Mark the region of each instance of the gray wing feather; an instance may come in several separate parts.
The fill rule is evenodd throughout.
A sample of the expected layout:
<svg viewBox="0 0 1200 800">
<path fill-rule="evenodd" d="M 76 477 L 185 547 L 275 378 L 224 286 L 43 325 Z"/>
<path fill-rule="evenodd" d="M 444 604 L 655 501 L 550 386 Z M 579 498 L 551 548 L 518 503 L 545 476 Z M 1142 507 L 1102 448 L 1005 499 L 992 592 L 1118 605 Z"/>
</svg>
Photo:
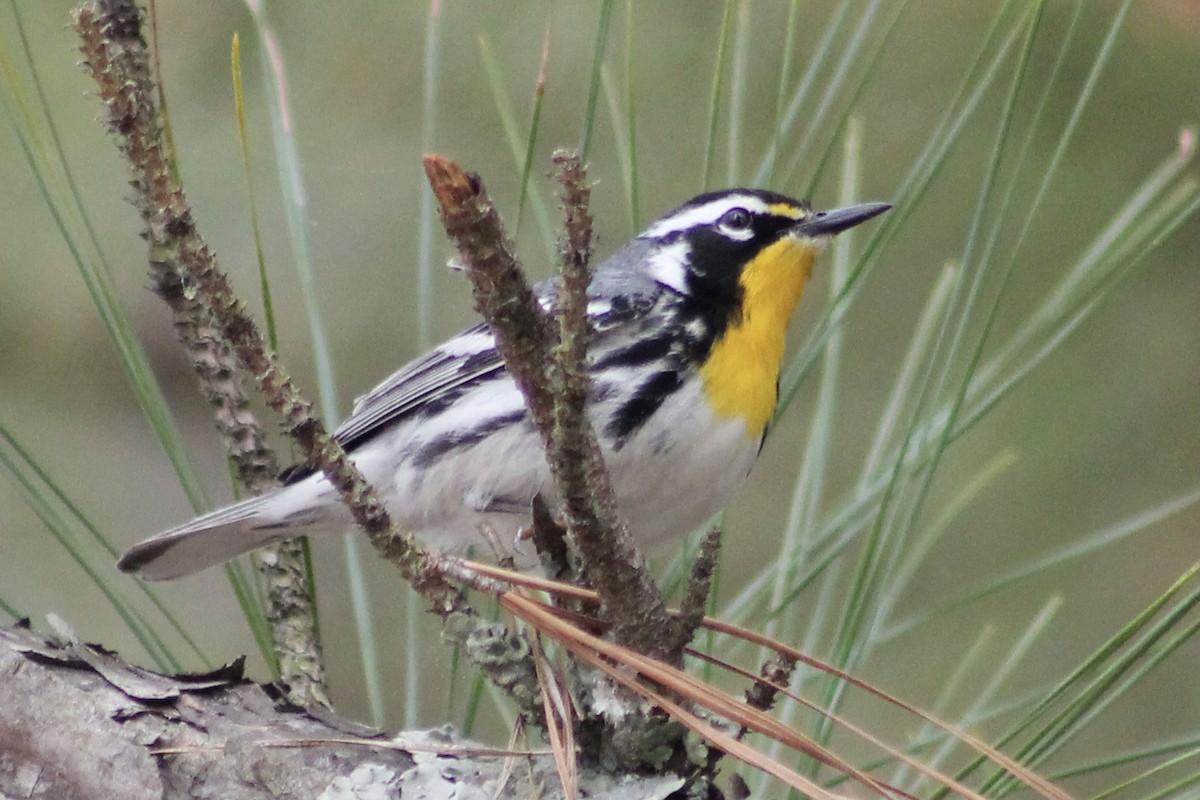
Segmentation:
<svg viewBox="0 0 1200 800">
<path fill-rule="evenodd" d="M 479 378 L 503 369 L 503 361 L 495 349 L 486 327 L 482 324 L 471 328 L 432 351 L 398 370 L 365 395 L 357 399 L 352 413 L 333 434 L 343 446 L 351 447 L 359 440 L 370 437 L 381 428 L 435 400 Z M 457 351 L 456 345 L 466 343 L 476 336 L 489 341 L 485 346 L 468 351 Z"/>
<path fill-rule="evenodd" d="M 505 369 L 503 361 L 494 346 L 494 340 L 485 323 L 470 328 L 397 371 L 369 392 L 357 399 L 352 413 L 333 434 L 348 449 L 395 421 L 437 402 L 472 382 Z M 657 302 L 665 289 L 643 278 L 632 282 L 615 277 L 613 267 L 618 255 L 634 258 L 635 254 L 619 253 L 598 270 L 589 294 L 600 302 L 591 317 L 593 345 L 603 348 L 608 333 L 643 314 Z M 554 291 L 554 282 L 547 281 L 535 286 L 535 292 L 544 307 L 548 307 Z"/>
</svg>

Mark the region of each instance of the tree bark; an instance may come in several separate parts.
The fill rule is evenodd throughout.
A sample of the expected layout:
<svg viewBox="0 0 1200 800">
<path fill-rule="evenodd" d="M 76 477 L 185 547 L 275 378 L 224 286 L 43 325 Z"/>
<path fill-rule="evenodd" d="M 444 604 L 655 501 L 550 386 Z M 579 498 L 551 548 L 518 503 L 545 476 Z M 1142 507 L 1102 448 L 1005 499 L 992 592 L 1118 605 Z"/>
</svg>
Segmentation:
<svg viewBox="0 0 1200 800">
<path fill-rule="evenodd" d="M 356 723 L 331 716 L 322 720 L 279 701 L 280 693 L 242 678 L 240 661 L 205 676 L 165 676 L 129 665 L 108 650 L 72 641 L 55 641 L 19 626 L 0 630 L 0 798 L 63 800 L 160 800 L 167 798 L 378 800 L 421 797 L 471 799 L 563 796 L 549 752 L 510 754 L 467 742 L 448 728 L 409 733 L 390 738 Z M 678 776 L 610 776 L 581 773 L 580 795 L 595 798 L 664 798 L 685 784 Z"/>
</svg>

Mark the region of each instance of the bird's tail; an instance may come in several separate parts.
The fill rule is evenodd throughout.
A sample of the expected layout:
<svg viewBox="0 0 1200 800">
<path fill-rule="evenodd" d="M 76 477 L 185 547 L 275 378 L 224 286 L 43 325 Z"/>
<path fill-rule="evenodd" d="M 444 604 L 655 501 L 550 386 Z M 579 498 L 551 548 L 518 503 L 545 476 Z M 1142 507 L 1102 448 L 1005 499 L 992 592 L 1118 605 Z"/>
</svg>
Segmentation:
<svg viewBox="0 0 1200 800">
<path fill-rule="evenodd" d="M 269 544 L 300 535 L 331 529 L 316 513 L 279 515 L 276 492 L 242 501 L 199 517 L 183 525 L 163 532 L 132 547 L 121 556 L 117 565 L 122 572 L 135 573 L 146 580 L 165 580 L 189 575 Z"/>
</svg>

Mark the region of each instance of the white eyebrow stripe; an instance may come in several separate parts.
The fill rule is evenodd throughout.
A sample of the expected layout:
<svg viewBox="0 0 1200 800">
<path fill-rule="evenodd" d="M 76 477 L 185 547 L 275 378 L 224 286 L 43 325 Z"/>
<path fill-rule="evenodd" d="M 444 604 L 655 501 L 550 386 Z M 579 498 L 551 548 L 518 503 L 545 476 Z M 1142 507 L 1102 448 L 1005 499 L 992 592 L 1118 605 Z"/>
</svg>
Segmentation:
<svg viewBox="0 0 1200 800">
<path fill-rule="evenodd" d="M 756 196 L 747 194 L 735 194 L 710 201 L 698 206 L 684 209 L 654 223 L 643 232 L 639 238 L 648 239 L 659 238 L 700 225 L 715 223 L 722 215 L 733 208 L 741 207 L 753 213 L 764 214 L 768 212 L 768 204 Z"/>
</svg>

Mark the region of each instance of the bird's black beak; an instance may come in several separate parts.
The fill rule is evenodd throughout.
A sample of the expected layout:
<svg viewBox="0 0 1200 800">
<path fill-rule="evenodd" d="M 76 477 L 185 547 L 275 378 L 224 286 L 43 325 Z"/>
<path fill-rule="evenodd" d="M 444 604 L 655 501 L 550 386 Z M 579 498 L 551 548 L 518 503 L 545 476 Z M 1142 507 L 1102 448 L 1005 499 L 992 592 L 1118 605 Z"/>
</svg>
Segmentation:
<svg viewBox="0 0 1200 800">
<path fill-rule="evenodd" d="M 799 222 L 790 229 L 793 234 L 808 237 L 831 236 L 858 225 L 881 214 L 892 207 L 889 203 L 866 203 L 828 211 L 814 213 Z"/>
</svg>

